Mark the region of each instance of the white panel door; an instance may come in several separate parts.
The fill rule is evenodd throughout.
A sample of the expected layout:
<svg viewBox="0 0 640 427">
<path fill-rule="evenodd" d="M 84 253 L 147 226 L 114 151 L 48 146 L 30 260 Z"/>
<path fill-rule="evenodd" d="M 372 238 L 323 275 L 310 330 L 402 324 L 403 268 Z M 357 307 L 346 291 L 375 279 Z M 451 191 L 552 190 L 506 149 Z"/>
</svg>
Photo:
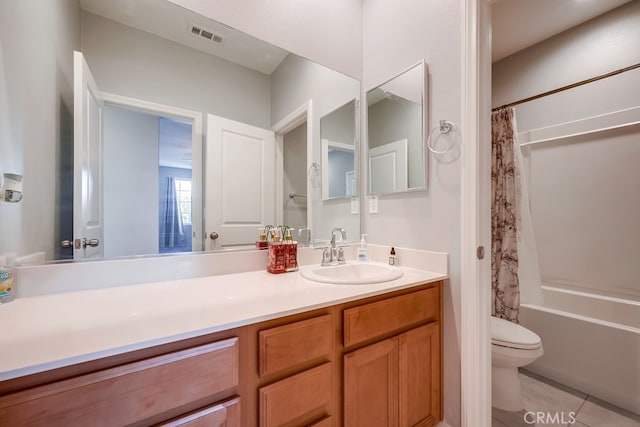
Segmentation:
<svg viewBox="0 0 640 427">
<path fill-rule="evenodd" d="M 205 219 L 206 249 L 214 249 L 255 244 L 258 236 L 258 229 L 268 224 L 275 225 L 275 136 L 273 131 L 208 114 L 207 119 L 207 137 L 205 161 Z"/>
<path fill-rule="evenodd" d="M 370 176 L 369 185 L 369 193 L 374 194 L 387 193 L 407 190 L 408 186 L 408 167 L 407 138 L 377 147 L 369 149 L 369 172 Z"/>
<path fill-rule="evenodd" d="M 104 225 L 103 220 L 103 161 L 102 156 L 103 144 L 103 101 L 94 79 L 82 53 L 75 51 L 74 56 L 74 210 L 73 216 L 74 238 L 74 259 L 82 259 L 101 258 L 103 254 Z"/>
</svg>

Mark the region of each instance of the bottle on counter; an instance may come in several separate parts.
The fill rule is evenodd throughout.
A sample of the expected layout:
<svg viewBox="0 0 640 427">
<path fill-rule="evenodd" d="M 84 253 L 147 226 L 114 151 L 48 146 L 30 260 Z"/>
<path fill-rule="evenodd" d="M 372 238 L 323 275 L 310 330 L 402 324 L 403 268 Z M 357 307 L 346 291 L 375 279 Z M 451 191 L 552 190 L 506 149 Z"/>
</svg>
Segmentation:
<svg viewBox="0 0 640 427">
<path fill-rule="evenodd" d="M 256 248 L 260 250 L 266 250 L 268 247 L 268 243 L 267 238 L 269 231 L 272 227 L 271 225 L 266 225 L 263 230 L 260 227 L 259 231 L 261 231 L 259 235 L 259 239 L 256 242 Z"/>
<path fill-rule="evenodd" d="M 389 265 L 394 266 L 398 265 L 397 264 L 397 261 L 396 252 L 394 247 L 392 247 L 390 252 L 389 259 Z"/>
<path fill-rule="evenodd" d="M 0 259 L 0 304 L 7 303 L 15 299 L 16 290 L 15 287 L 16 286 L 15 275 L 13 267 L 14 262 L 7 258 L 11 257 L 2 256 Z"/>
<path fill-rule="evenodd" d="M 284 233 L 285 259 L 285 271 L 290 272 L 298 271 L 297 254 L 297 250 L 298 246 L 297 242 L 293 240 L 291 233 L 291 228 L 286 225 L 284 229 Z"/>
<path fill-rule="evenodd" d="M 267 270 L 269 273 L 278 274 L 286 272 L 285 257 L 285 251 L 286 249 L 281 240 L 280 228 L 271 227 L 270 231 L 271 239 L 268 243 L 268 261 Z"/>
<path fill-rule="evenodd" d="M 357 251 L 357 258 L 359 262 L 367 262 L 368 260 L 368 251 L 365 245 L 366 243 L 365 236 L 366 238 L 367 234 L 362 234 L 361 237 L 360 246 Z"/>
</svg>

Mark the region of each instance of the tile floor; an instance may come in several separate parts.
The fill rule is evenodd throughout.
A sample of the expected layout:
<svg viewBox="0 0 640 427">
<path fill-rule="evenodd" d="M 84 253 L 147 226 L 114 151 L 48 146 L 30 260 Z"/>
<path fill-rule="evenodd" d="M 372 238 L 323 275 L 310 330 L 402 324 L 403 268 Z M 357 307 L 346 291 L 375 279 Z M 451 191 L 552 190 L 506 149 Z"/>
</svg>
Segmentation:
<svg viewBox="0 0 640 427">
<path fill-rule="evenodd" d="M 521 371 L 520 376 L 524 401 L 526 409 L 518 412 L 507 412 L 492 408 L 492 427 L 545 427 L 549 426 L 574 427 L 640 427 L 640 415 L 619 408 L 576 390 L 526 371 Z M 538 419 L 536 424 L 536 417 L 543 417 Z M 536 415 L 539 411 L 541 415 Z"/>
</svg>

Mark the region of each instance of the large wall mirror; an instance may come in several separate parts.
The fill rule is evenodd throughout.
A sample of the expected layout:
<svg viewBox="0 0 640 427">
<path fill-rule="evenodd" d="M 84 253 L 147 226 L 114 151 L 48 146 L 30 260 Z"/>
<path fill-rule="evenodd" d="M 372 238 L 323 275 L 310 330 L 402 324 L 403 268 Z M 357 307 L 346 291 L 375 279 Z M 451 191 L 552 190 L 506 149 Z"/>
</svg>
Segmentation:
<svg viewBox="0 0 640 427">
<path fill-rule="evenodd" d="M 322 159 L 321 165 L 322 177 L 322 194 L 323 200 L 342 198 L 350 198 L 358 196 L 358 186 L 357 173 L 359 156 L 356 142 L 357 134 L 358 111 L 356 100 L 354 99 L 344 105 L 324 116 L 320 119 Z"/>
<path fill-rule="evenodd" d="M 304 231 L 301 240 L 328 239 L 332 226 L 344 227 L 352 241 L 359 236 L 359 218 L 351 213 L 349 201 L 328 203 L 322 198 L 321 186 L 312 183 L 310 171 L 322 162 L 321 120 L 349 104 L 353 109 L 360 94 L 360 81 L 240 32 L 164 0 L 49 0 L 45 1 L 2 2 L 0 80 L 0 171 L 24 174 L 24 198 L 19 204 L 0 204 L 0 254 L 11 253 L 38 261 L 112 258 L 252 247 L 265 224 L 285 224 Z M 294 126 L 276 127 L 306 104 L 308 108 Z M 27 37 L 14 37 L 26 27 L 39 28 Z M 355 113 L 351 112 L 351 144 L 355 144 Z M 300 184 L 300 189 L 290 190 L 289 182 Z"/>
<path fill-rule="evenodd" d="M 422 61 L 395 77 L 366 93 L 368 133 L 368 193 L 372 195 L 426 189 L 427 166 L 424 148 L 427 98 L 426 89 L 427 68 L 425 63 Z"/>
</svg>

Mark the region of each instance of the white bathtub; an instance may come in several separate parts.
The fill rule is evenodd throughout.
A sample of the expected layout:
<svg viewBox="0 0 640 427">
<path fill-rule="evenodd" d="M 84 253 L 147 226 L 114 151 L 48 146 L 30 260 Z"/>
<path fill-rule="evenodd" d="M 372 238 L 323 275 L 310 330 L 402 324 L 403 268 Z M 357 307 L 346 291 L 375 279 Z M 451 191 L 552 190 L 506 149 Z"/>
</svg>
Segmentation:
<svg viewBox="0 0 640 427">
<path fill-rule="evenodd" d="M 535 332 L 541 337 L 545 354 L 526 369 L 636 413 L 640 413 L 640 302 L 603 296 L 549 286 L 543 286 L 544 306 L 521 304 L 520 323 Z"/>
</svg>

